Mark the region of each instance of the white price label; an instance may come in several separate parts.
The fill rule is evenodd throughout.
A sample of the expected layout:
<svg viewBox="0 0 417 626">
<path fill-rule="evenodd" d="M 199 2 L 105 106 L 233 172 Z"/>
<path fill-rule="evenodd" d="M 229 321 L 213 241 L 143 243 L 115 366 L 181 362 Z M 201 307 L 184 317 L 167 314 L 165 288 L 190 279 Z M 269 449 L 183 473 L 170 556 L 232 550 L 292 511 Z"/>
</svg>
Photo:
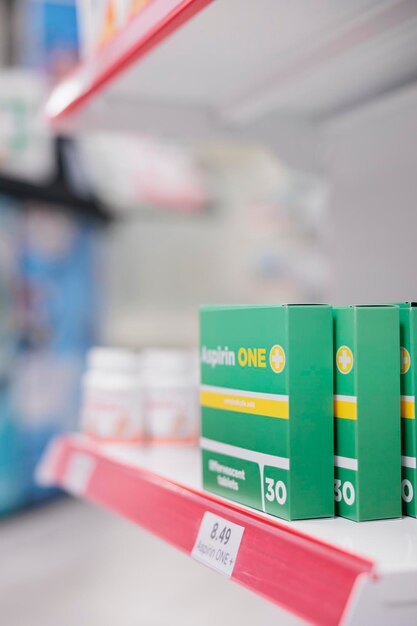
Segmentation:
<svg viewBox="0 0 417 626">
<path fill-rule="evenodd" d="M 206 512 L 202 520 L 195 544 L 191 554 L 193 558 L 229 577 L 232 575 L 244 531 L 244 527 L 240 526 L 214 514 Z"/>
<path fill-rule="evenodd" d="M 63 485 L 66 490 L 74 495 L 78 496 L 83 495 L 86 491 L 93 474 L 96 464 L 94 458 L 87 454 L 78 452 L 72 454 L 68 461 L 68 462 L 63 479 Z"/>
<path fill-rule="evenodd" d="M 48 446 L 42 458 L 35 471 L 35 477 L 36 483 L 42 486 L 47 487 L 55 484 L 56 480 L 56 475 L 55 475 L 62 451 L 63 445 L 60 439 L 54 439 Z"/>
</svg>

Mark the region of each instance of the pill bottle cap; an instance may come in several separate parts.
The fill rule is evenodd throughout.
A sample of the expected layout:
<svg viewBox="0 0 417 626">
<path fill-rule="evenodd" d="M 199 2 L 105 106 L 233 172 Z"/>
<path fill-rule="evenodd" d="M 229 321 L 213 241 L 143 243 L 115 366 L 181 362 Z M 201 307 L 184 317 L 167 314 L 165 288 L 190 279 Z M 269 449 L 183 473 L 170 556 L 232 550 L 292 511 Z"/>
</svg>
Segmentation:
<svg viewBox="0 0 417 626">
<path fill-rule="evenodd" d="M 125 373 L 135 373 L 138 371 L 140 364 L 140 358 L 138 354 L 132 351 L 107 347 L 94 347 L 89 352 L 87 358 L 87 367 L 91 370 L 107 371 Z"/>
</svg>

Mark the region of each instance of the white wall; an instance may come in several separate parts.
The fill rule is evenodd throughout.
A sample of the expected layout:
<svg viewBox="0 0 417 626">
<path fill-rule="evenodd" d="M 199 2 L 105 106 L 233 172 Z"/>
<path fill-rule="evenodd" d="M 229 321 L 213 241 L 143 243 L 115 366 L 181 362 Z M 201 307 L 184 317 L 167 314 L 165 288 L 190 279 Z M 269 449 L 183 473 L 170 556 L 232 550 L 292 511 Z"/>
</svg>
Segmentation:
<svg viewBox="0 0 417 626">
<path fill-rule="evenodd" d="M 329 246 L 333 269 L 333 280 L 329 299 L 340 304 L 417 299 L 417 86 L 377 103 L 336 122 L 327 131 L 327 167 L 332 191 L 329 212 L 332 220 Z"/>
<path fill-rule="evenodd" d="M 264 301 L 297 301 L 297 295 L 280 292 L 274 283 L 269 291 L 262 290 L 244 254 L 245 250 L 257 245 L 253 224 L 249 224 L 244 209 L 245 203 L 278 176 L 278 170 L 268 168 L 264 162 L 244 154 L 233 172 L 229 170 L 222 200 L 211 214 L 186 218 L 164 215 L 122 222 L 112 233 L 107 269 L 109 293 L 106 337 L 111 343 L 147 345 L 195 345 L 198 337 L 198 305 L 205 302 Z M 338 304 L 395 301 L 417 298 L 417 86 L 338 119 L 325 128 L 325 150 L 323 167 L 331 190 L 326 231 L 327 248 L 319 251 L 332 268 L 332 281 L 328 292 L 316 297 Z M 320 164 L 320 134 L 323 129 L 318 127 L 316 133 L 308 135 L 315 163 Z M 303 263 L 311 263 L 307 254 Z"/>
<path fill-rule="evenodd" d="M 314 206 L 320 205 L 320 198 L 309 200 L 312 205 L 309 228 L 301 229 L 302 216 L 297 217 L 297 204 L 308 203 L 308 183 L 302 178 L 303 183 L 268 152 L 251 148 L 228 149 L 220 145 L 217 165 L 219 169 L 213 207 L 201 215 L 181 215 L 160 211 L 142 212 L 120 221 L 111 231 L 106 256 L 107 302 L 105 332 L 106 341 L 117 345 L 196 346 L 198 341 L 198 310 L 200 305 L 210 303 L 302 301 L 314 297 L 321 290 L 320 263 L 315 231 L 322 219 L 320 212 L 314 220 Z M 283 196 L 268 211 L 268 199 L 276 198 L 279 190 Z M 292 220 L 286 217 L 284 207 L 290 205 L 295 216 Z M 277 252 L 279 269 L 265 269 L 266 264 L 273 264 Z M 293 258 L 306 260 L 296 263 Z"/>
</svg>

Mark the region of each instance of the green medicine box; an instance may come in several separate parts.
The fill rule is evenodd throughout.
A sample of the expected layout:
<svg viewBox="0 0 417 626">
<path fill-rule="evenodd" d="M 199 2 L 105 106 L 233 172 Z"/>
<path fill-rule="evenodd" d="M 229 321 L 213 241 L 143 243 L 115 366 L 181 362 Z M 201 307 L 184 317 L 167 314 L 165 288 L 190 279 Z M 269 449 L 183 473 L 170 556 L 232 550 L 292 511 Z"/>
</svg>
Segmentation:
<svg viewBox="0 0 417 626">
<path fill-rule="evenodd" d="M 334 323 L 335 383 L 334 389 L 335 437 L 335 479 L 334 490 L 336 514 L 358 521 L 399 517 L 401 513 L 400 477 L 401 471 L 400 454 L 400 410 L 399 309 L 394 306 L 350 306 L 333 308 Z"/>
<path fill-rule="evenodd" d="M 245 306 L 203 307 L 201 311 L 201 381 L 200 400 L 202 416 L 202 432 L 201 443 L 204 487 L 215 494 L 288 520 L 332 516 L 334 512 L 333 484 L 334 474 L 333 390 L 332 311 L 328 305 L 278 305 L 274 306 Z"/>
<path fill-rule="evenodd" d="M 417 484 L 416 458 L 417 452 L 417 436 L 415 414 L 415 401 L 417 378 L 416 360 L 417 356 L 417 303 L 399 303 L 401 358 L 400 362 L 401 380 L 401 418 L 402 452 L 401 462 L 402 470 L 401 492 L 403 504 L 403 513 L 417 518 L 416 494 Z"/>
</svg>

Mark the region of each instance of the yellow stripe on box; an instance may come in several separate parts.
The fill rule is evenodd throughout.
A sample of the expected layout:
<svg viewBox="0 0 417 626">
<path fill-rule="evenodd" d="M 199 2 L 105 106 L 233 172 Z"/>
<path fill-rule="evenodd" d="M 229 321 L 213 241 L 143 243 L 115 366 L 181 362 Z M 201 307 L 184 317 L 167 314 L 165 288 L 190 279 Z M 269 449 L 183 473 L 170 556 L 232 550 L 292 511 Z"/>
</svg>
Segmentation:
<svg viewBox="0 0 417 626">
<path fill-rule="evenodd" d="M 355 396 L 334 396 L 334 416 L 338 418 L 353 420 L 357 420 L 357 400 Z"/>
<path fill-rule="evenodd" d="M 280 399 L 262 398 L 255 395 L 251 395 L 246 391 L 244 396 L 237 393 L 227 393 L 226 389 L 222 392 L 218 392 L 203 390 L 200 391 L 200 404 L 204 407 L 219 409 L 230 411 L 271 417 L 285 419 L 289 419 L 289 404 L 288 399 Z"/>
<path fill-rule="evenodd" d="M 401 417 L 409 419 L 415 419 L 415 400 L 414 396 L 401 396 Z"/>
</svg>

